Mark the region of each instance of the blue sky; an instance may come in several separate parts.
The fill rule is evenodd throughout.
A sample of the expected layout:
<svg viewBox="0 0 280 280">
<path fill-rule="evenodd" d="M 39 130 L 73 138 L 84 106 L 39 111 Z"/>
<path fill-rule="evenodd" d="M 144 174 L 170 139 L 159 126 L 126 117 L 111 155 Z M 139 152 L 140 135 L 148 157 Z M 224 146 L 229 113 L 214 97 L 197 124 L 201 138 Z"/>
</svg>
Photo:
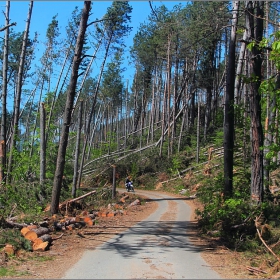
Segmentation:
<svg viewBox="0 0 280 280">
<path fill-rule="evenodd" d="M 83 5 L 83 1 L 34 1 L 30 29 L 30 37 L 33 38 L 36 31 L 39 35 L 39 40 L 38 51 L 36 56 L 39 60 L 41 56 L 40 50 L 44 51 L 43 43 L 45 40 L 45 35 L 48 25 L 51 21 L 52 17 L 58 14 L 57 18 L 62 36 L 71 14 L 76 6 L 82 9 Z M 126 40 L 126 44 L 127 48 L 132 45 L 134 36 L 140 24 L 146 21 L 148 16 L 151 12 L 151 9 L 148 1 L 130 1 L 130 5 L 134 8 L 131 15 L 131 25 L 133 29 L 130 35 Z M 14 28 L 15 31 L 23 31 L 26 24 L 25 22 L 29 7 L 29 1 L 10 1 L 10 22 L 15 22 L 18 24 Z M 112 1 L 92 1 L 92 13 L 91 20 L 95 20 L 97 18 L 102 18 L 106 12 L 107 8 L 111 5 Z M 174 6 L 180 3 L 185 4 L 188 2 L 184 1 L 152 1 L 152 6 L 155 8 L 164 4 L 170 11 Z M 128 69 L 124 74 L 124 80 L 129 79 L 130 83 L 132 82 L 133 74 L 133 66 L 125 65 Z M 0 27 L 4 26 L 5 20 L 3 12 L 5 11 L 5 1 L 0 1 L 1 12 L 0 17 Z M 97 75 L 99 69 L 95 69 L 95 74 Z"/>
</svg>

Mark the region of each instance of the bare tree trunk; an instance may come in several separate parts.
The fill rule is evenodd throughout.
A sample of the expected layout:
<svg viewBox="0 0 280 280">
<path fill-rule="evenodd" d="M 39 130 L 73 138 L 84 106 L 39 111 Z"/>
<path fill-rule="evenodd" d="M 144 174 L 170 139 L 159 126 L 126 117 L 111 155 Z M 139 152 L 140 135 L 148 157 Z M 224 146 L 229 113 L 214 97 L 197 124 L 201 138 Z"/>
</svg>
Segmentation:
<svg viewBox="0 0 280 280">
<path fill-rule="evenodd" d="M 73 177 L 72 193 L 72 197 L 75 198 L 76 196 L 77 184 L 78 176 L 79 164 L 80 148 L 81 136 L 82 124 L 83 106 L 83 101 L 80 101 L 80 105 L 78 119 L 78 125 L 76 142 L 75 153 Z"/>
<path fill-rule="evenodd" d="M 125 110 L 124 123 L 125 121 L 124 126 L 124 150 L 126 150 L 127 144 L 128 127 L 128 120 L 130 117 L 129 111 L 128 108 L 128 90 L 129 80 L 127 80 L 127 84 L 125 96 Z"/>
<path fill-rule="evenodd" d="M 161 134 L 160 147 L 160 151 L 159 156 L 162 157 L 163 144 L 164 140 L 165 125 L 166 121 L 165 122 L 166 116 L 166 109 L 167 101 L 166 103 L 167 87 L 167 81 L 165 81 L 164 92 L 163 101 L 161 122 L 162 122 L 161 127 Z"/>
<path fill-rule="evenodd" d="M 196 156 L 196 162 L 199 163 L 200 147 L 200 101 L 201 99 L 200 94 L 198 91 L 197 98 L 198 107 L 197 120 L 197 139 Z"/>
<path fill-rule="evenodd" d="M 153 142 L 154 138 L 154 131 L 155 113 L 155 93 L 156 79 L 157 71 L 155 71 L 155 76 L 153 80 L 152 89 L 152 96 L 151 111 L 149 120 L 148 131 L 147 142 L 145 143 Z"/>
<path fill-rule="evenodd" d="M 100 104 L 97 114 L 96 118 L 95 115 L 93 119 L 94 126 L 92 130 L 89 143 L 89 147 L 86 158 L 88 160 L 90 158 L 90 154 L 94 139 L 95 132 L 99 121 L 100 124 L 100 118 L 101 118 L 100 114 L 101 106 Z M 85 152 L 84 149 L 83 147 L 83 151 Z M 83 154 L 82 152 L 82 156 L 83 158 Z M 86 139 L 85 140 L 86 142 Z"/>
<path fill-rule="evenodd" d="M 168 38 L 167 57 L 167 108 L 166 112 L 167 116 L 166 118 L 167 124 L 169 123 L 171 114 L 170 115 L 171 97 L 171 68 L 172 66 L 170 53 L 171 51 L 171 37 L 169 33 Z M 170 134 L 171 134 L 170 130 L 170 126 L 168 124 L 168 135 L 167 139 L 168 143 L 168 159 L 171 155 L 171 143 Z"/>
<path fill-rule="evenodd" d="M 8 181 L 10 181 L 11 180 L 10 175 L 12 168 L 13 150 L 16 146 L 16 137 L 18 133 L 19 116 L 21 99 L 22 87 L 23 80 L 24 66 L 26 54 L 27 43 L 28 37 L 31 18 L 33 5 L 33 1 L 30 1 L 28 14 L 26 24 L 25 32 L 24 32 L 22 48 L 20 58 L 18 74 L 17 81 L 16 95 L 15 106 L 13 121 L 13 125 L 10 143 L 10 154 L 9 158 L 7 176 Z"/>
<path fill-rule="evenodd" d="M 69 134 L 69 130 L 71 123 L 71 119 L 76 90 L 76 87 L 79 74 L 78 75 L 79 68 L 82 58 L 82 53 L 84 42 L 85 33 L 87 28 L 87 23 L 91 7 L 91 1 L 84 1 L 84 7 L 82 12 L 81 19 L 79 29 L 79 33 L 77 39 L 75 51 L 75 55 L 73 59 L 72 71 L 67 96 L 64 113 L 62 130 L 59 145 L 57 160 L 55 173 L 53 186 L 51 206 L 51 214 L 57 214 L 58 210 L 60 195 L 62 184 L 62 180 L 64 171 L 66 151 L 67 147 Z"/>
<path fill-rule="evenodd" d="M 240 86 L 241 78 L 240 74 L 242 73 L 242 67 L 244 64 L 244 60 L 245 50 L 246 46 L 245 41 L 247 41 L 247 32 L 245 28 L 243 35 L 243 41 L 245 42 L 241 42 L 241 44 L 239 54 L 238 61 L 236 69 L 235 83 L 234 86 L 234 93 L 236 105 L 238 105 L 239 104 L 241 99 L 240 92 Z"/>
<path fill-rule="evenodd" d="M 231 32 L 229 49 L 228 62 L 226 81 L 225 109 L 224 120 L 224 194 L 226 198 L 231 197 L 233 190 L 233 160 L 234 138 L 234 94 L 235 72 L 235 56 L 236 34 L 238 19 L 239 1 L 234 1 L 233 6 L 232 17 Z"/>
<path fill-rule="evenodd" d="M 116 165 L 111 166 L 113 167 L 113 171 L 112 178 L 113 176 L 112 189 L 112 199 L 115 199 L 116 193 Z"/>
<path fill-rule="evenodd" d="M 61 79 L 64 69 L 70 53 L 71 47 L 70 45 L 69 47 L 62 66 L 59 77 L 57 82 L 56 87 L 54 91 L 54 95 L 52 101 L 50 110 L 49 114 L 48 121 L 46 129 L 46 142 L 48 142 L 48 136 L 51 122 L 53 111 L 53 109 L 55 105 L 56 97 L 58 89 Z"/>
<path fill-rule="evenodd" d="M 45 110 L 44 103 L 41 103 L 40 112 L 40 184 L 41 188 L 45 186 L 44 185 L 46 177 L 46 145 L 45 138 L 46 120 L 46 114 Z"/>
<path fill-rule="evenodd" d="M 3 66 L 2 70 L 3 72 L 2 93 L 2 111 L 1 126 L 0 147 L 0 183 L 4 181 L 5 180 L 6 166 L 6 148 L 7 126 L 7 87 L 8 83 L 7 78 L 8 62 L 8 58 L 9 36 L 9 28 L 6 28 L 5 33 L 4 45 L 3 54 Z M 6 1 L 5 26 L 8 26 L 9 24 L 10 1 Z"/>
<path fill-rule="evenodd" d="M 243 154 L 244 158 L 243 159 L 244 163 L 244 167 L 245 169 L 245 164 L 248 158 L 248 150 L 247 145 L 248 133 L 247 124 L 246 124 L 248 116 L 249 108 L 249 85 L 247 84 L 245 84 L 243 88 L 244 92 L 244 105 L 243 124 Z M 245 63 L 245 67 L 244 72 L 246 77 L 250 76 L 249 75 L 248 63 Z M 245 58 L 247 62 L 247 53 L 245 53 Z"/>
</svg>

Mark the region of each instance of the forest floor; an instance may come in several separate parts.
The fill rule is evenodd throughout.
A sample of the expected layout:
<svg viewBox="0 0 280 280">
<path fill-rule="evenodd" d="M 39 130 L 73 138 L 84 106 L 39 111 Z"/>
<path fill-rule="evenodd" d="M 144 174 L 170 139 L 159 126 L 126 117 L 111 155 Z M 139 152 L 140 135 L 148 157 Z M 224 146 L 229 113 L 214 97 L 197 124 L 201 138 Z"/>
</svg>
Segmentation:
<svg viewBox="0 0 280 280">
<path fill-rule="evenodd" d="M 63 277 L 64 273 L 78 261 L 85 250 L 89 248 L 92 249 L 108 240 L 116 234 L 124 231 L 138 222 L 146 218 L 157 209 L 157 203 L 146 199 L 144 203 L 129 208 L 126 215 L 111 217 L 99 217 L 98 222 L 94 226 L 78 230 L 66 231 L 62 237 L 54 241 L 49 250 L 42 252 L 29 252 L 23 251 L 19 253 L 17 257 L 10 258 L 4 266 L 12 272 L 9 276 L 2 276 L 1 279 L 57 279 Z M 230 250 L 213 237 L 200 237 L 197 227 L 197 221 L 195 215 L 195 210 L 201 206 L 195 199 L 186 201 L 192 210 L 191 225 L 188 230 L 194 231 L 191 235 L 196 237 L 190 240 L 199 246 L 203 245 L 207 249 L 201 254 L 211 268 L 212 267 L 223 279 L 262 279 L 267 278 L 267 274 L 262 273 L 262 268 L 258 267 L 253 273 L 248 270 L 252 263 L 252 258 L 246 256 L 246 254 Z M 274 274 L 274 276 L 268 278 L 278 278 L 279 274 Z"/>
</svg>

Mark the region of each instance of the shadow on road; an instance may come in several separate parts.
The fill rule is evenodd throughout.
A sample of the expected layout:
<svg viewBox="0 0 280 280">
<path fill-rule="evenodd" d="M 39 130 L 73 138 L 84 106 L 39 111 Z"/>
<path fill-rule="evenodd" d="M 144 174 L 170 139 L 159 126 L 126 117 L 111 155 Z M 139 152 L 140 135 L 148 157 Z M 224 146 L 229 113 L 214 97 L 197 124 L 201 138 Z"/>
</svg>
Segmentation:
<svg viewBox="0 0 280 280">
<path fill-rule="evenodd" d="M 137 258 L 137 254 L 145 252 L 150 253 L 150 251 L 157 247 L 160 247 L 160 253 L 167 253 L 175 248 L 188 251 L 196 252 L 200 252 L 205 250 L 207 246 L 200 244 L 195 244 L 190 240 L 194 240 L 198 237 L 194 230 L 195 224 L 194 222 L 184 221 L 142 221 L 126 231 L 116 235 L 116 236 L 102 245 L 102 250 L 107 250 L 112 252 L 112 254 L 120 254 L 126 258 Z M 120 227 L 112 227 L 112 229 L 117 229 Z"/>
<path fill-rule="evenodd" d="M 149 202 L 156 201 L 154 202 L 163 201 L 182 201 L 193 200 L 193 198 L 185 197 L 167 197 L 163 198 L 149 198 L 145 199 L 145 201 Z"/>
</svg>

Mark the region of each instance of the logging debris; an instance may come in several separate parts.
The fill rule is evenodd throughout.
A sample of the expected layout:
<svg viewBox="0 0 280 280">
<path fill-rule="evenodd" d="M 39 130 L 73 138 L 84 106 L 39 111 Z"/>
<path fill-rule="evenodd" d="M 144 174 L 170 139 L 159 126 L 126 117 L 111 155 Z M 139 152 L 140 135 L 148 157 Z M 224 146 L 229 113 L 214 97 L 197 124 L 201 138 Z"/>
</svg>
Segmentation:
<svg viewBox="0 0 280 280">
<path fill-rule="evenodd" d="M 45 217 L 41 218 L 43 221 L 34 222 L 29 224 L 24 222 L 21 223 L 17 222 L 17 217 L 10 217 L 6 219 L 5 224 L 6 230 L 12 229 L 17 231 L 28 244 L 28 251 L 39 252 L 43 252 L 50 249 L 54 241 L 70 234 L 74 231 L 80 237 L 84 236 L 84 232 L 80 232 L 81 229 L 86 228 L 94 228 L 98 223 L 98 219 L 102 217 L 110 218 L 111 217 L 127 215 L 128 213 L 128 208 L 141 204 L 140 200 L 135 198 L 135 194 L 130 194 L 124 193 L 117 196 L 115 203 L 111 202 L 104 206 L 100 206 L 98 210 L 92 210 L 92 204 L 90 210 L 86 209 L 80 209 L 78 212 L 76 208 L 71 214 L 70 210 L 74 210 L 69 205 L 76 203 L 84 198 L 96 193 L 96 191 L 91 191 L 89 193 L 74 199 L 65 201 L 60 204 L 60 209 L 66 208 L 65 211 L 60 211 L 60 213 L 51 216 L 46 213 L 48 208 L 45 209 Z M 7 256 L 16 255 L 18 248 L 12 245 L 13 241 L 12 244 L 7 243 L 2 245 L 0 251 L 4 253 Z M 63 232 L 58 236 L 56 233 Z"/>
</svg>

